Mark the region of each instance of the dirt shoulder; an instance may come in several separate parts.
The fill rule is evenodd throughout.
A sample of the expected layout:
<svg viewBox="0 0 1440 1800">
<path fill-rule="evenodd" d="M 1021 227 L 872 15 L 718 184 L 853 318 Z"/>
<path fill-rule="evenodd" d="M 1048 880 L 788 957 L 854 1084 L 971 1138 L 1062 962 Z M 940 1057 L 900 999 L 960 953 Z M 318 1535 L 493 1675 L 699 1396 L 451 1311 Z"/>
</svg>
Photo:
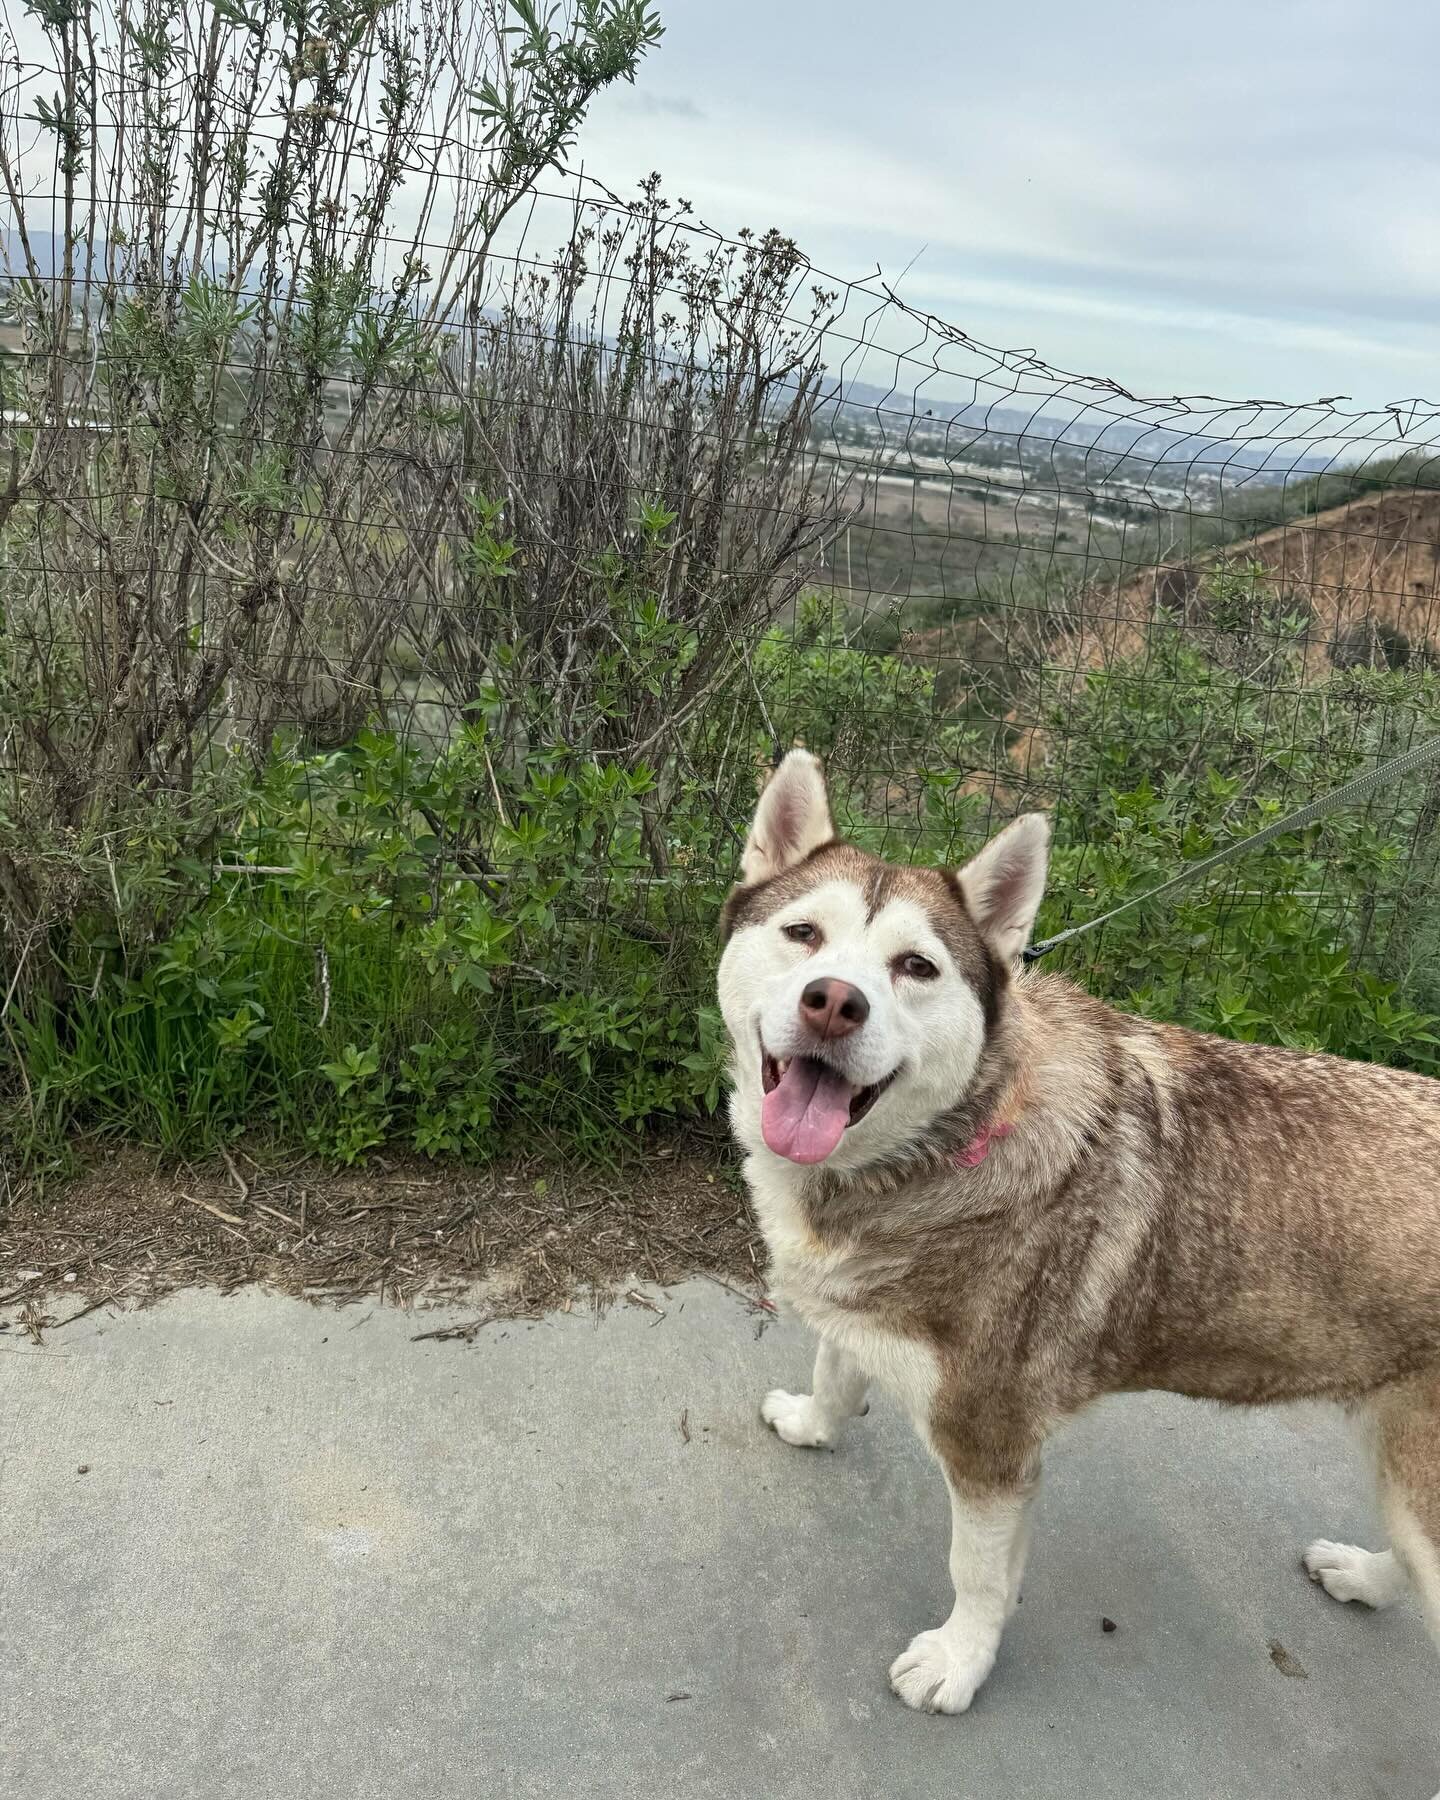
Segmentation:
<svg viewBox="0 0 1440 1800">
<path fill-rule="evenodd" d="M 516 1163 L 469 1169 L 387 1158 L 362 1169 L 339 1171 L 309 1161 L 275 1164 L 241 1150 L 206 1167 L 161 1167 L 138 1151 L 116 1152 L 70 1181 L 19 1194 L 0 1215 L 0 1304 L 20 1306 L 20 1328 L 43 1329 L 52 1302 L 147 1304 L 179 1288 L 201 1285 L 228 1291 L 250 1283 L 317 1302 L 347 1304 L 365 1300 L 412 1309 L 477 1294 L 475 1327 L 489 1319 L 623 1298 L 637 1280 L 665 1284 L 699 1273 L 753 1294 L 762 1291 L 760 1246 L 734 1165 L 666 1146 L 609 1173 Z"/>
</svg>

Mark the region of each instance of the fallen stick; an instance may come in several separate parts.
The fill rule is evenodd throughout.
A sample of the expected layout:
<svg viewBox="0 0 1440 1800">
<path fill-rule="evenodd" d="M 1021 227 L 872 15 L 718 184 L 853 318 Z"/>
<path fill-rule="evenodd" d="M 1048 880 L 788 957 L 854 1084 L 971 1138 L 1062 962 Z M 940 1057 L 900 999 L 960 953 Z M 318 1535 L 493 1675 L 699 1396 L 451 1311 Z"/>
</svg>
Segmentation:
<svg viewBox="0 0 1440 1800">
<path fill-rule="evenodd" d="M 221 1153 L 230 1174 L 240 1192 L 240 1198 L 242 1205 L 249 1201 L 250 1194 L 249 1185 L 241 1175 L 229 1151 L 221 1145 Z"/>
<path fill-rule="evenodd" d="M 203 1210 L 220 1220 L 235 1226 L 243 1226 L 246 1222 L 241 1218 L 227 1212 L 212 1203 L 194 1197 L 180 1190 L 178 1197 Z"/>
<path fill-rule="evenodd" d="M 265 1213 L 284 1224 L 288 1229 L 295 1231 L 299 1229 L 299 1223 L 292 1217 L 262 1202 L 257 1201 L 253 1202 L 257 1209 Z"/>
</svg>

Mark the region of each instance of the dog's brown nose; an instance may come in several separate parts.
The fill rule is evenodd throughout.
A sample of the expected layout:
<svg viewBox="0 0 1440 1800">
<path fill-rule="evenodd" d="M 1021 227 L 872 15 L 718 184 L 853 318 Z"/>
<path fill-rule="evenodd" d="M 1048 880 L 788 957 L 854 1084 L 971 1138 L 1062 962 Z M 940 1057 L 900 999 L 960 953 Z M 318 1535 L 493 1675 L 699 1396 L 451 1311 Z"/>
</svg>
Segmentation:
<svg viewBox="0 0 1440 1800">
<path fill-rule="evenodd" d="M 819 978 L 807 984 L 801 995 L 800 1010 L 802 1020 L 822 1039 L 840 1038 L 854 1032 L 865 1022 L 870 1010 L 868 1001 L 861 990 L 837 978 Z"/>
</svg>

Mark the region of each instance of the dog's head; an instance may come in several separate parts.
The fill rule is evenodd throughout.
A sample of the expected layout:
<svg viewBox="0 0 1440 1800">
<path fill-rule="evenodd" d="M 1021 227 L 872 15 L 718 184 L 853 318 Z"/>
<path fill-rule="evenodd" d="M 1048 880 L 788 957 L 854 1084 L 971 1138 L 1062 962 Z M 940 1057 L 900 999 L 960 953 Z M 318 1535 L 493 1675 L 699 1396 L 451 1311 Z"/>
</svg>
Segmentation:
<svg viewBox="0 0 1440 1800">
<path fill-rule="evenodd" d="M 734 1053 L 732 1118 L 746 1149 L 850 1172 L 905 1153 L 947 1112 L 964 1102 L 1001 1015 L 1015 960 L 1027 943 L 1044 887 L 1049 827 L 1042 814 L 1017 818 L 964 867 L 953 871 L 892 866 L 836 838 L 821 770 L 810 754 L 794 750 L 777 769 L 761 797 L 742 858 L 742 879 L 725 904 L 718 994 Z"/>
</svg>

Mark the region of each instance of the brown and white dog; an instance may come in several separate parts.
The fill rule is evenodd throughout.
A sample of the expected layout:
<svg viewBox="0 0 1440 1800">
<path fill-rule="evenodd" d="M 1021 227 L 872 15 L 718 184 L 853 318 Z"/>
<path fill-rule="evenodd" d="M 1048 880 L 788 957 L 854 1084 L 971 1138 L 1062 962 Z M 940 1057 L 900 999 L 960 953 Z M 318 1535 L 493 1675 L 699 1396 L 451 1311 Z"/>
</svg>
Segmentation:
<svg viewBox="0 0 1440 1800">
<path fill-rule="evenodd" d="M 1056 977 L 1018 969 L 1044 887 L 1049 826 L 1041 814 L 1019 817 L 958 872 L 894 867 L 836 839 L 818 763 L 794 751 L 764 790 L 725 915 L 718 990 L 733 1051 L 732 1117 L 777 1291 L 819 1335 L 812 1394 L 768 1393 L 761 1415 L 788 1444 L 832 1447 L 874 1380 L 897 1395 L 942 1467 L 951 1498 L 954 1606 L 944 1623 L 915 1637 L 889 1669 L 893 1691 L 914 1709 L 962 1713 L 991 1669 L 1020 1582 L 1043 1443 L 1054 1425 L 1104 1394 L 1157 1388 L 1236 1404 L 1327 1397 L 1357 1411 L 1371 1428 L 1392 1549 L 1377 1553 L 1321 1541 L 1305 1552 L 1305 1568 L 1337 1599 L 1387 1606 L 1413 1581 L 1440 1644 L 1440 1082 L 1383 1067 L 1227 1041 L 1117 1013 Z"/>
</svg>

